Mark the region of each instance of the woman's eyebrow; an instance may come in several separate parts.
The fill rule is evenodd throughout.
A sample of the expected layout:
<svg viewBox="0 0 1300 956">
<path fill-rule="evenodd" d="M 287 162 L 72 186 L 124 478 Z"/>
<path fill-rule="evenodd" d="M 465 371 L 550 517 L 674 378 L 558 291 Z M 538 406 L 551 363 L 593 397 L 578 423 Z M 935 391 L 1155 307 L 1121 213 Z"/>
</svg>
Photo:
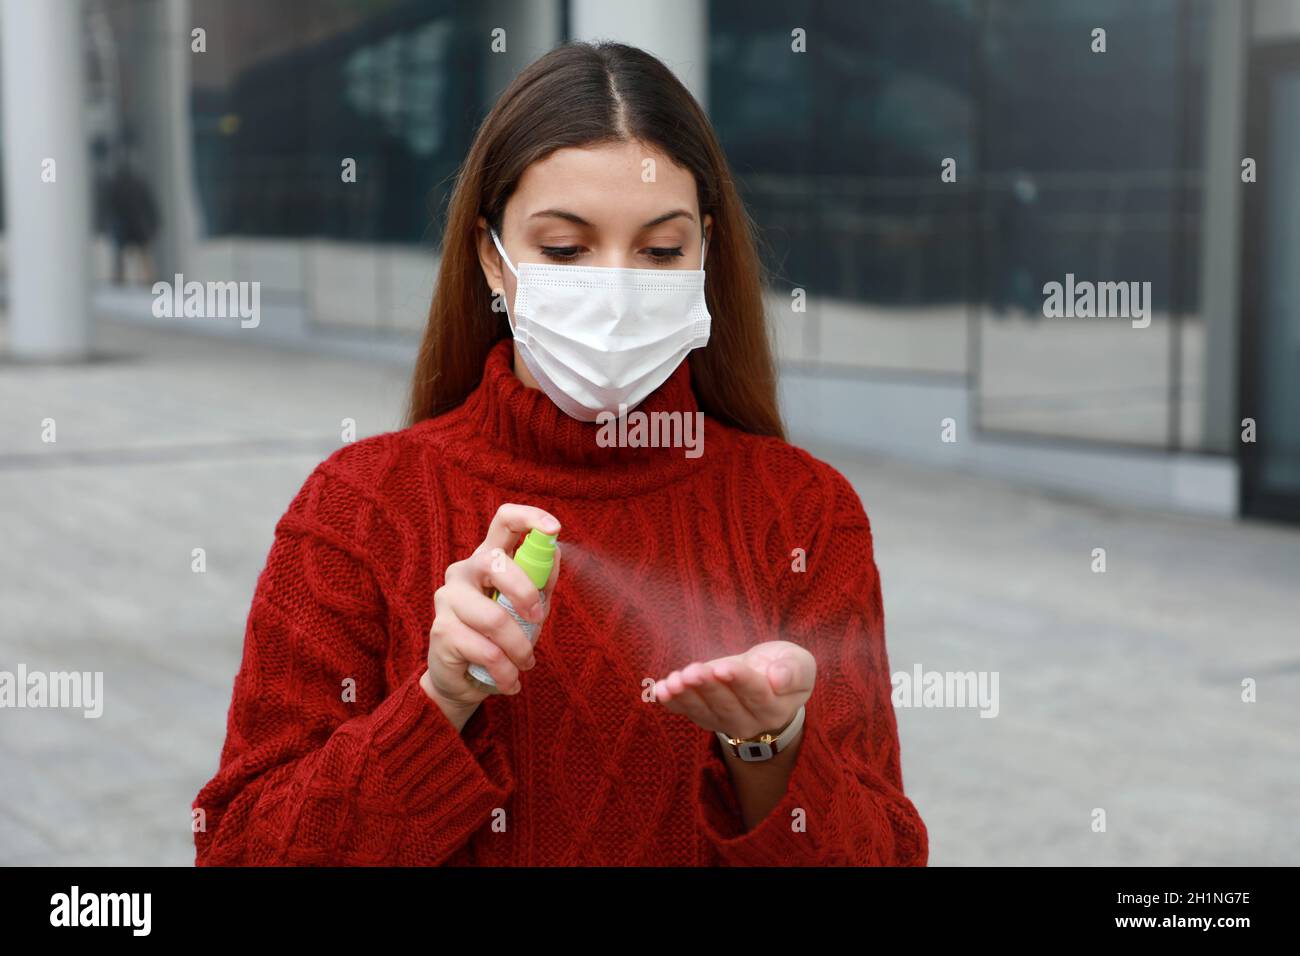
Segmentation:
<svg viewBox="0 0 1300 956">
<path fill-rule="evenodd" d="M 692 221 L 696 218 L 688 211 L 683 209 L 677 209 L 664 214 L 646 223 L 642 227 L 643 229 L 653 227 L 675 218 L 684 217 Z"/>
<path fill-rule="evenodd" d="M 563 219 L 583 226 L 590 226 L 591 224 L 576 214 L 564 210 L 556 209 L 545 209 L 532 214 L 529 218 L 539 218 L 550 217 Z"/>
<path fill-rule="evenodd" d="M 559 218 L 583 226 L 588 226 L 592 224 L 574 213 L 559 209 L 545 209 L 531 214 L 530 218 Z M 663 214 L 643 224 L 642 229 L 654 227 L 675 218 L 684 217 L 692 221 L 696 218 L 689 211 L 682 209 L 676 209 Z"/>
</svg>

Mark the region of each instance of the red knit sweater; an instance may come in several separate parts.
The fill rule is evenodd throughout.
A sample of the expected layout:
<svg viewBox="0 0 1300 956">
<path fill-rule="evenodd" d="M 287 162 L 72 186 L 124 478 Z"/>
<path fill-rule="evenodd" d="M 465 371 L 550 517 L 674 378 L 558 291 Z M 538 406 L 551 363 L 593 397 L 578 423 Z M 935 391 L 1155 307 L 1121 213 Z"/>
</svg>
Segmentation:
<svg viewBox="0 0 1300 956">
<path fill-rule="evenodd" d="M 834 468 L 777 439 L 748 435 L 707 417 L 702 457 L 687 457 L 682 448 L 601 448 L 596 425 L 576 421 L 513 376 L 509 340 L 492 349 L 482 382 L 460 407 L 434 419 L 344 446 L 314 469 L 280 521 L 253 598 L 218 771 L 193 801 L 206 825 L 195 835 L 198 865 L 262 864 L 523 865 L 924 865 L 928 854 L 927 829 L 903 791 L 878 580 L 868 520 L 852 487 Z M 552 608 L 519 695 L 488 697 L 459 733 L 421 689 L 436 590 L 448 565 L 465 557 L 481 542 L 494 511 L 504 501 L 540 505 L 561 520 L 563 560 Z M 649 699 L 651 682 L 683 666 L 779 638 L 800 643 L 817 659 L 817 676 L 788 790 L 776 808 L 747 833 L 716 735 Z M 685 361 L 640 409 L 697 411 Z M 807 570 L 799 571 L 793 549 L 804 549 Z"/>
</svg>

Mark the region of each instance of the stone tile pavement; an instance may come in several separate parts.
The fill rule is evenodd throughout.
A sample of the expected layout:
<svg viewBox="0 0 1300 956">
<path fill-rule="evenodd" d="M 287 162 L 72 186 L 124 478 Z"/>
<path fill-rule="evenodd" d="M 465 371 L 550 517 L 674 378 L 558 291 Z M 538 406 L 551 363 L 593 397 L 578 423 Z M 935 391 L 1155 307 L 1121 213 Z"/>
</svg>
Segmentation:
<svg viewBox="0 0 1300 956">
<path fill-rule="evenodd" d="M 871 517 L 885 596 L 891 669 L 998 672 L 998 716 L 986 720 L 971 708 L 899 708 L 906 786 L 931 830 L 932 864 L 1300 864 L 1300 531 L 1279 526 L 1170 516 L 1068 499 L 991 480 L 813 447 L 852 479 Z M 83 366 L 0 367 L 0 670 L 102 670 L 108 704 L 98 720 L 58 710 L 0 710 L 0 864 L 187 865 L 194 859 L 188 805 L 216 764 L 249 601 L 279 516 L 310 469 L 340 443 L 340 419 L 354 417 L 360 435 L 398 427 L 408 369 L 396 364 L 332 358 L 100 322 L 96 339 L 109 358 Z M 206 549 L 207 574 L 189 570 L 193 547 Z M 1243 677 L 1257 681 L 1258 703 L 1240 701 Z M 1107 549 L 1107 573 L 1090 571 L 1094 547 Z M 56 419 L 57 444 L 39 440 L 44 418 Z M 1091 832 L 1093 808 L 1107 811 L 1106 833 Z"/>
</svg>

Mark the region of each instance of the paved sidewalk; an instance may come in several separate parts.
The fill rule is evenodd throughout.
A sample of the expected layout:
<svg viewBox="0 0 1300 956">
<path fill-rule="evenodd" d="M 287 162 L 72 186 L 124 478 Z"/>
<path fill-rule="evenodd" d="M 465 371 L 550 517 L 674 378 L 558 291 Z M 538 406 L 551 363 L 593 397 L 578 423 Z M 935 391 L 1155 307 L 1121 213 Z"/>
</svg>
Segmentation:
<svg viewBox="0 0 1300 956">
<path fill-rule="evenodd" d="M 983 720 L 974 709 L 900 709 L 905 781 L 930 829 L 933 864 L 1300 864 L 1300 648 L 1300 531 L 1280 527 L 1163 516 L 1058 498 L 985 479 L 812 449 L 841 468 L 858 487 L 874 526 L 893 670 L 997 671 L 999 716 Z M 190 864 L 194 858 L 188 804 L 216 766 L 251 593 L 279 516 L 311 468 L 340 443 L 340 420 L 355 418 L 359 436 L 399 426 L 407 368 L 252 348 L 241 343 L 102 324 L 100 345 L 122 357 L 85 366 L 0 366 L 0 670 L 103 670 L 109 703 L 98 721 L 67 711 L 0 710 L 0 864 Z M 58 442 L 50 447 L 39 439 L 44 418 L 56 419 Z M 1258 704 L 1240 702 L 1245 677 L 1258 682 Z M 206 549 L 207 574 L 190 572 L 194 547 Z M 1107 549 L 1107 573 L 1089 570 L 1096 546 Z M 1106 810 L 1106 833 L 1091 832 L 1093 808 Z"/>
</svg>

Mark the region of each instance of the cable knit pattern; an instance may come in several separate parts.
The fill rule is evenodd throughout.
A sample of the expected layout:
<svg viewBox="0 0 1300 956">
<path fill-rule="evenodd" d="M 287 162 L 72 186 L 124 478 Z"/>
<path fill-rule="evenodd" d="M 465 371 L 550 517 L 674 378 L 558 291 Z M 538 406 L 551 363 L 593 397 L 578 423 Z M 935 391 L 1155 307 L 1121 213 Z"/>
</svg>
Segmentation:
<svg viewBox="0 0 1300 956">
<path fill-rule="evenodd" d="M 280 521 L 253 598 L 218 771 L 193 801 L 206 823 L 195 835 L 198 865 L 925 865 L 928 832 L 903 788 L 871 528 L 855 491 L 837 470 L 780 440 L 749 435 L 706 417 L 703 457 L 687 458 L 682 448 L 601 448 L 596 424 L 577 422 L 513 376 L 509 340 L 492 348 L 480 385 L 458 409 L 434 419 L 344 446 L 314 469 Z M 507 501 L 541 506 L 561 519 L 562 566 L 554 602 L 520 695 L 488 697 L 459 733 L 421 689 L 435 591 L 448 564 L 464 558 L 481 542 L 496 507 Z M 818 672 L 795 765 L 783 800 L 747 832 L 719 743 L 712 733 L 648 700 L 653 681 L 677 668 L 778 638 L 800 643 L 817 657 Z M 697 412 L 688 363 L 682 364 L 639 410 Z M 795 548 L 806 551 L 806 572 L 791 567 Z"/>
</svg>

